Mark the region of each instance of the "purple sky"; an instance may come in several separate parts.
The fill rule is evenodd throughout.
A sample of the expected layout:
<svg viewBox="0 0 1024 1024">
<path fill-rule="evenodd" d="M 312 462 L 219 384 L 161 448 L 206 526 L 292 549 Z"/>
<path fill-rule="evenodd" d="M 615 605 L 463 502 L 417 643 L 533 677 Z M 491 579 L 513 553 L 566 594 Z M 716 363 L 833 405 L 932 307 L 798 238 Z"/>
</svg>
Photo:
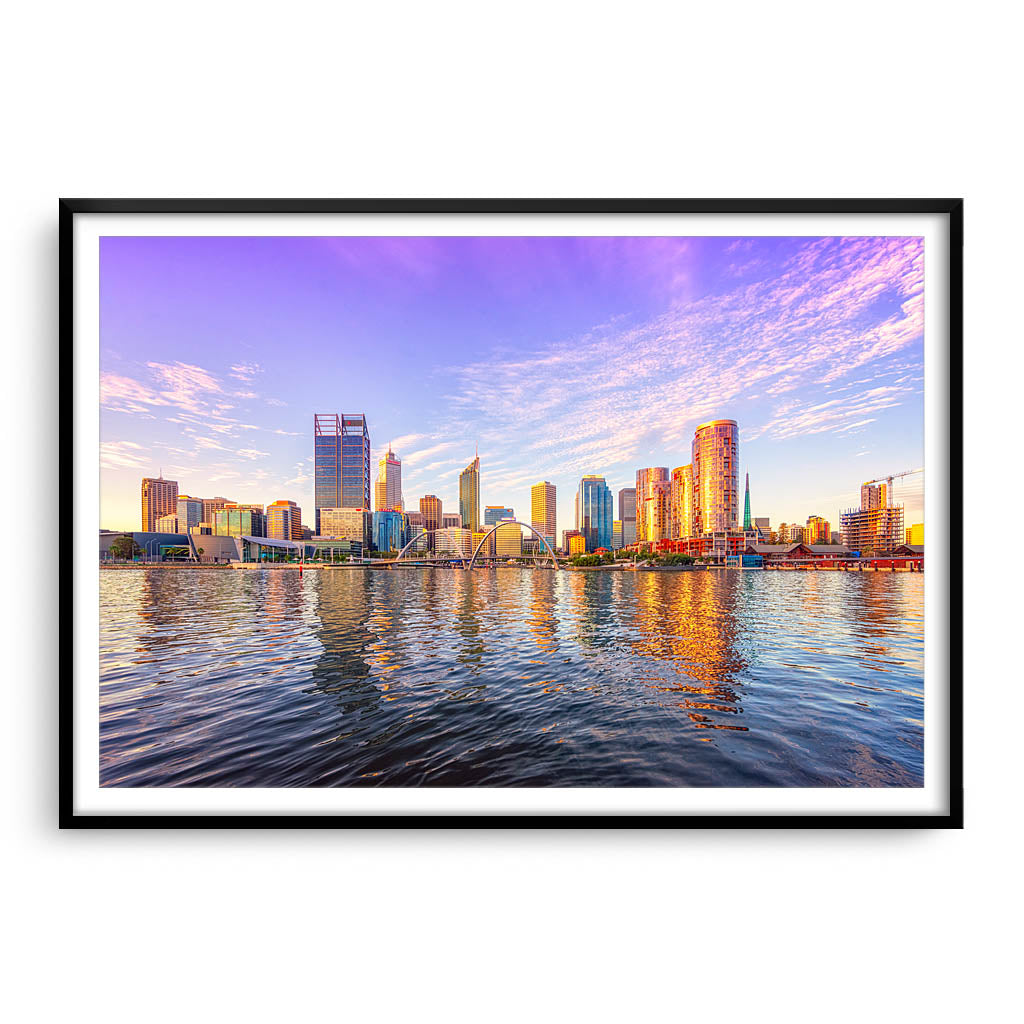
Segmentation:
<svg viewBox="0 0 1024 1024">
<path fill-rule="evenodd" d="M 181 493 L 249 501 L 296 500 L 312 525 L 312 421 L 314 412 L 366 413 L 374 466 L 390 440 L 403 463 L 403 492 L 409 508 L 425 493 L 438 493 L 446 510 L 457 511 L 457 475 L 480 449 L 483 504 L 507 504 L 528 520 L 530 484 L 547 478 L 558 488 L 558 531 L 572 526 L 573 496 L 581 474 L 602 473 L 614 492 L 634 483 L 636 467 L 688 464 L 694 427 L 709 418 L 736 418 L 741 428 L 741 474 L 750 471 L 752 512 L 777 524 L 823 514 L 837 529 L 839 509 L 858 504 L 861 480 L 923 466 L 923 242 L 917 238 L 300 238 L 104 237 L 101 241 L 101 527 L 140 528 L 139 478 L 159 473 L 179 481 Z M 907 503 L 907 523 L 923 521 L 920 473 L 896 495 Z"/>
</svg>

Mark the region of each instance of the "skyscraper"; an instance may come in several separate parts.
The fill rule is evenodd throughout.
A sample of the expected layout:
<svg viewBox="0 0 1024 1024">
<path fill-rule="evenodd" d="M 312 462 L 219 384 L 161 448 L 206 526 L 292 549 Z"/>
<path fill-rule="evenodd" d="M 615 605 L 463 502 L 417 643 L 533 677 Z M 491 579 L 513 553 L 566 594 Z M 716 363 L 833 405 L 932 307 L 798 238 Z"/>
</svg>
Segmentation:
<svg viewBox="0 0 1024 1024">
<path fill-rule="evenodd" d="M 556 486 L 547 481 L 540 481 L 531 488 L 531 526 L 539 533 L 544 536 L 553 550 L 556 544 L 557 525 L 556 516 Z"/>
<path fill-rule="evenodd" d="M 638 470 L 636 476 L 635 500 L 636 542 L 648 542 L 653 539 L 646 534 L 646 524 L 652 517 L 645 512 L 645 503 L 649 501 L 661 501 L 660 497 L 655 497 L 655 490 L 653 485 L 669 481 L 669 471 L 667 467 L 649 467 Z"/>
<path fill-rule="evenodd" d="M 204 504 L 203 500 L 186 495 L 178 495 L 176 510 L 180 532 L 187 533 L 192 527 L 198 527 L 203 520 L 203 514 Z"/>
<path fill-rule="evenodd" d="M 435 495 L 426 495 L 419 500 L 419 510 L 423 517 L 423 527 L 428 533 L 442 528 L 442 516 L 443 512 L 441 499 Z M 431 534 L 427 543 L 428 550 L 434 550 L 435 544 L 435 537 Z"/>
<path fill-rule="evenodd" d="M 503 519 L 515 519 L 514 512 L 512 508 L 501 506 L 487 506 L 484 511 L 484 524 L 488 527 L 495 525 Z"/>
<path fill-rule="evenodd" d="M 267 536 L 272 539 L 291 540 L 302 540 L 301 509 L 294 501 L 282 499 L 274 502 L 267 507 L 266 518 Z"/>
<path fill-rule="evenodd" d="M 744 531 L 749 530 L 753 528 L 751 517 L 749 482 L 749 473 L 747 471 L 745 481 L 745 494 L 744 503 L 743 526 Z"/>
<path fill-rule="evenodd" d="M 628 546 L 636 542 L 636 487 L 628 487 L 620 489 L 618 493 L 618 517 L 622 524 L 622 546 Z"/>
<path fill-rule="evenodd" d="M 141 478 L 141 519 L 143 532 L 154 532 L 156 519 L 169 514 L 177 514 L 178 482 L 163 479 L 162 475 L 157 478 Z"/>
<path fill-rule="evenodd" d="M 480 463 L 478 455 L 459 476 L 459 511 L 461 515 L 461 526 L 474 531 L 478 529 L 480 522 Z"/>
<path fill-rule="evenodd" d="M 829 522 L 822 517 L 813 515 L 807 519 L 804 538 L 804 542 L 808 544 L 826 544 L 830 543 L 831 535 L 831 526 Z"/>
<path fill-rule="evenodd" d="M 670 536 L 674 539 L 687 539 L 695 535 L 695 516 L 692 465 L 688 464 L 673 469 L 671 480 L 670 507 Z"/>
<path fill-rule="evenodd" d="M 698 533 L 709 533 L 737 529 L 739 522 L 738 493 L 738 426 L 735 420 L 721 419 L 708 422 L 697 426 L 692 444 L 692 465 Z"/>
<path fill-rule="evenodd" d="M 314 421 L 315 525 L 320 534 L 320 508 L 353 508 L 370 509 L 370 442 L 365 416 L 352 414 L 316 414 Z"/>
<path fill-rule="evenodd" d="M 402 509 L 401 462 L 393 452 L 389 444 L 386 454 L 379 460 L 378 475 L 375 487 L 375 509 L 379 511 L 390 509 Z"/>
<path fill-rule="evenodd" d="M 604 477 L 599 475 L 584 475 L 581 480 L 577 493 L 577 520 L 576 527 L 585 538 L 587 550 L 592 552 L 601 547 L 610 548 L 612 541 L 613 505 L 611 492 Z"/>
</svg>

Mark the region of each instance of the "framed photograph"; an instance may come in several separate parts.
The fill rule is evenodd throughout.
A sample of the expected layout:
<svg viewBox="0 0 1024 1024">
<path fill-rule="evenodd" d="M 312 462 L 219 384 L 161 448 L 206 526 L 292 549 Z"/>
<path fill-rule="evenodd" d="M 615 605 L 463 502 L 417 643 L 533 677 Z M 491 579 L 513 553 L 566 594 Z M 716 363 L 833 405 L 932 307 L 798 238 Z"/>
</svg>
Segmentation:
<svg viewBox="0 0 1024 1024">
<path fill-rule="evenodd" d="M 60 819 L 61 827 L 751 827 L 962 827 L 962 575 L 951 545 L 961 534 L 962 200 L 66 200 L 60 201 L 61 486 L 74 540 L 61 582 Z"/>
</svg>

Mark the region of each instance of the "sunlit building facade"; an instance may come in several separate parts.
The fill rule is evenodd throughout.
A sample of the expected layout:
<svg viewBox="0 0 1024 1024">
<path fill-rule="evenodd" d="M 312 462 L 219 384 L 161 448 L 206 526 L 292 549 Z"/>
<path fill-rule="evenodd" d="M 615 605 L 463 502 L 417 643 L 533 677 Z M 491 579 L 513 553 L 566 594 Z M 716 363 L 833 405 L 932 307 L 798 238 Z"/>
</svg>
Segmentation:
<svg viewBox="0 0 1024 1024">
<path fill-rule="evenodd" d="M 363 551 L 369 549 L 372 536 L 372 514 L 369 509 L 351 507 L 321 508 L 320 530 L 318 535 L 322 537 L 355 541 L 361 543 Z"/>
<path fill-rule="evenodd" d="M 177 514 L 178 482 L 159 478 L 141 478 L 141 519 L 143 532 L 154 532 L 157 518 L 171 514 Z"/>
<path fill-rule="evenodd" d="M 436 535 L 436 550 L 438 554 L 444 554 L 464 558 L 471 558 L 473 551 L 473 530 L 459 526 L 445 527 Z"/>
<path fill-rule="evenodd" d="M 870 508 L 850 509 L 840 515 L 840 522 L 842 542 L 845 547 L 866 557 L 888 553 L 905 543 L 904 509 L 902 504 Z"/>
<path fill-rule="evenodd" d="M 810 516 L 807 520 L 804 535 L 804 543 L 811 544 L 829 544 L 831 540 L 831 524 L 821 516 Z"/>
<path fill-rule="evenodd" d="M 646 531 L 647 516 L 644 509 L 645 504 L 648 499 L 653 497 L 653 485 L 671 481 L 668 467 L 647 467 L 637 470 L 635 486 L 633 498 L 636 527 L 636 543 L 650 542 L 651 538 L 647 536 Z M 625 522 L 627 517 L 623 515 L 620 507 L 620 517 Z"/>
<path fill-rule="evenodd" d="M 183 530 L 179 530 L 179 519 L 176 513 L 171 513 L 157 518 L 155 526 L 155 532 L 176 534 L 180 532 L 186 532 Z"/>
<path fill-rule="evenodd" d="M 496 545 L 496 556 L 501 557 L 513 556 L 518 557 L 522 555 L 522 528 L 517 522 L 506 526 L 501 524 L 494 534 Z"/>
<path fill-rule="evenodd" d="M 621 520 L 614 520 L 612 532 L 612 550 L 620 550 L 623 546 L 623 532 L 622 527 L 623 525 Z"/>
<path fill-rule="evenodd" d="M 674 539 L 687 539 L 696 535 L 697 527 L 695 511 L 692 466 L 688 464 L 672 470 L 670 494 L 670 536 Z"/>
<path fill-rule="evenodd" d="M 738 427 L 736 421 L 729 419 L 718 419 L 697 426 L 691 449 L 695 512 L 698 533 L 710 533 L 735 530 L 739 527 L 738 456 Z"/>
<path fill-rule="evenodd" d="M 459 513 L 461 517 L 461 525 L 471 530 L 476 530 L 480 524 L 480 457 L 476 457 L 459 475 Z"/>
<path fill-rule="evenodd" d="M 386 454 L 379 461 L 377 479 L 375 483 L 375 500 L 374 507 L 375 511 L 390 509 L 403 510 L 401 477 L 402 465 L 400 460 L 393 452 L 389 444 Z"/>
<path fill-rule="evenodd" d="M 568 540 L 568 554 L 571 556 L 585 554 L 587 549 L 586 537 L 579 533 L 574 533 Z"/>
<path fill-rule="evenodd" d="M 261 506 L 248 506 L 229 503 L 225 508 L 214 513 L 212 528 L 212 535 L 239 537 L 243 536 L 266 537 L 266 517 Z"/>
<path fill-rule="evenodd" d="M 180 532 L 186 532 L 196 526 L 203 521 L 203 500 L 186 495 L 178 495 L 176 507 L 176 514 L 179 521 Z"/>
<path fill-rule="evenodd" d="M 531 526 L 544 537 L 553 550 L 556 544 L 557 528 L 556 503 L 556 486 L 547 481 L 542 481 L 535 484 L 531 489 Z"/>
<path fill-rule="evenodd" d="M 647 483 L 643 502 L 638 504 L 638 534 L 642 529 L 644 543 L 655 543 L 671 538 L 671 493 L 672 485 L 670 480 L 652 480 Z"/>
<path fill-rule="evenodd" d="M 882 483 L 867 482 L 861 485 L 860 494 L 860 509 L 868 511 L 878 508 L 886 507 L 888 503 L 888 489 L 886 484 Z"/>
<path fill-rule="evenodd" d="M 303 533 L 301 519 L 301 509 L 294 501 L 282 499 L 270 504 L 266 511 L 268 538 L 284 540 L 303 540 Z"/>
<path fill-rule="evenodd" d="M 212 523 L 214 513 L 222 509 L 229 504 L 235 504 L 234 500 L 221 497 L 202 499 L 203 509 L 201 522 Z"/>
<path fill-rule="evenodd" d="M 423 518 L 423 528 L 430 535 L 427 542 L 428 550 L 434 550 L 434 539 L 433 532 L 442 528 L 443 522 L 443 513 L 442 500 L 437 496 L 432 494 L 419 498 L 419 510 Z"/>
<path fill-rule="evenodd" d="M 586 540 L 587 550 L 593 551 L 600 547 L 610 548 L 613 522 L 613 504 L 611 492 L 604 477 L 591 474 L 582 477 L 576 496 L 576 527 Z"/>
</svg>

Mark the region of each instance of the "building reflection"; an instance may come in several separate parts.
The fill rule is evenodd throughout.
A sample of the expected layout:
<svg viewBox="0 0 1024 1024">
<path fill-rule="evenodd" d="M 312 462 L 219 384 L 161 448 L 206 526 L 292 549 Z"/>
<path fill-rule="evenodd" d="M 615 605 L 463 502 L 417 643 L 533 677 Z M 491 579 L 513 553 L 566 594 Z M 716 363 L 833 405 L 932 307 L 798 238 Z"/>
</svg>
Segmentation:
<svg viewBox="0 0 1024 1024">
<path fill-rule="evenodd" d="M 312 670 L 312 691 L 337 696 L 342 711 L 350 713 L 372 706 L 380 700 L 382 692 L 376 684 L 375 666 L 379 663 L 379 651 L 373 648 L 379 637 L 369 626 L 372 606 L 370 573 L 364 571 L 328 570 L 315 573 L 315 614 L 313 631 L 322 648 L 322 652 Z"/>
<path fill-rule="evenodd" d="M 545 654 L 555 654 L 559 651 L 558 630 L 558 621 L 554 613 L 558 600 L 556 589 L 558 582 L 557 574 L 536 571 L 529 574 L 529 586 L 528 613 L 526 621 L 527 629 L 538 649 Z"/>
<path fill-rule="evenodd" d="M 677 703 L 697 729 L 749 730 L 737 721 L 742 711 L 737 679 L 748 663 L 740 645 L 737 603 L 742 572 L 689 573 L 684 581 L 675 573 L 636 573 L 635 616 L 629 634 L 633 652 L 641 657 L 638 669 L 643 674 L 640 681 Z"/>
</svg>

